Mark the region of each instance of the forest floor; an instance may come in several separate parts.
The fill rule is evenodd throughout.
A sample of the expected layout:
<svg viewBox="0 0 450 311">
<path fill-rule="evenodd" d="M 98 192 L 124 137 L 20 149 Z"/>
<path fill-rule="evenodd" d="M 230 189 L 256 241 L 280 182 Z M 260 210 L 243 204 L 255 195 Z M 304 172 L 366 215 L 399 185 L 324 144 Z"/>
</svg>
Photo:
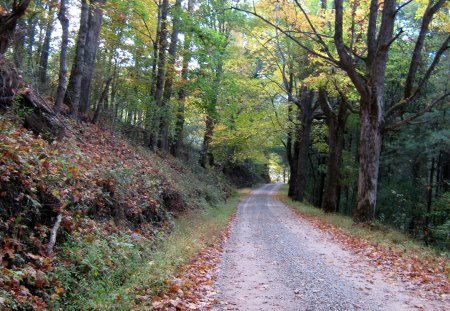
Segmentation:
<svg viewBox="0 0 450 311">
<path fill-rule="evenodd" d="M 445 286 L 437 290 L 426 286 L 425 282 L 400 277 L 395 271 L 396 267 L 388 267 L 381 265 L 366 255 L 353 249 L 340 239 L 336 239 L 332 232 L 319 228 L 312 220 L 297 213 L 273 196 L 280 188 L 281 184 L 270 184 L 257 189 L 240 204 L 228 238 L 225 244 L 217 274 L 217 279 L 213 287 L 216 292 L 216 310 L 450 310 L 450 303 L 445 274 L 442 274 Z"/>
</svg>

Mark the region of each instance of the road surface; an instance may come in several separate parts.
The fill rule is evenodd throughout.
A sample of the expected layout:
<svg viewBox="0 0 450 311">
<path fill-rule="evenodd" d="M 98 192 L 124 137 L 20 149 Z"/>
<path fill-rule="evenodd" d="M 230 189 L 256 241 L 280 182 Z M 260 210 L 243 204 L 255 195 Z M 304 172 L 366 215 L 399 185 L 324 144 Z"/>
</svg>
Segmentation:
<svg viewBox="0 0 450 311">
<path fill-rule="evenodd" d="M 268 184 L 256 190 L 238 206 L 237 215 L 223 253 L 215 288 L 218 293 L 219 303 L 215 310 L 375 310 L 450 310 L 450 306 L 441 302 L 426 301 L 407 289 L 407 284 L 395 283 L 369 264 L 361 257 L 345 250 L 326 233 L 313 227 L 311 223 L 299 217 L 288 207 L 272 196 L 280 189 L 281 184 Z"/>
</svg>

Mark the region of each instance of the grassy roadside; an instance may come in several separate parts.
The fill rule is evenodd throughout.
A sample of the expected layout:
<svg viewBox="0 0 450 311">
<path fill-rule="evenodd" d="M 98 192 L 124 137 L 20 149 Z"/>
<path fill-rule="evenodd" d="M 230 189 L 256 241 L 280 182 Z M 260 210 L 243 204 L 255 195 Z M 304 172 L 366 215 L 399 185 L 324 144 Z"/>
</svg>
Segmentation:
<svg viewBox="0 0 450 311">
<path fill-rule="evenodd" d="M 153 241 L 123 233 L 110 236 L 102 236 L 102 232 L 95 232 L 94 237 L 87 240 L 80 240 L 66 246 L 65 254 L 75 256 L 80 259 L 79 267 L 73 268 L 63 265 L 56 269 L 55 276 L 62 281 L 61 285 L 66 291 L 54 305 L 54 309 L 75 310 L 85 309 L 94 310 L 112 309 L 119 310 L 126 310 L 144 294 L 150 299 L 152 295 L 164 293 L 167 289 L 166 281 L 178 272 L 193 257 L 203 249 L 214 244 L 222 235 L 240 199 L 248 191 L 240 191 L 225 203 L 199 211 L 188 213 L 174 220 L 173 229 L 169 235 L 156 235 Z M 87 267 L 89 272 L 83 272 L 83 279 L 77 279 L 77 273 Z"/>
<path fill-rule="evenodd" d="M 406 234 L 392 229 L 381 224 L 376 224 L 372 227 L 364 227 L 355 224 L 351 217 L 343 215 L 331 213 L 324 213 L 322 210 L 307 204 L 292 201 L 288 196 L 288 186 L 283 186 L 280 190 L 278 197 L 284 203 L 293 208 L 302 214 L 317 219 L 342 230 L 345 234 L 361 238 L 372 244 L 381 246 L 398 253 L 408 256 L 418 256 L 424 259 L 429 259 L 437 256 L 448 259 L 448 254 L 442 253 L 437 253 L 436 249 L 429 247 L 418 241 L 413 239 Z M 447 268 L 450 269 L 450 263 Z"/>
</svg>

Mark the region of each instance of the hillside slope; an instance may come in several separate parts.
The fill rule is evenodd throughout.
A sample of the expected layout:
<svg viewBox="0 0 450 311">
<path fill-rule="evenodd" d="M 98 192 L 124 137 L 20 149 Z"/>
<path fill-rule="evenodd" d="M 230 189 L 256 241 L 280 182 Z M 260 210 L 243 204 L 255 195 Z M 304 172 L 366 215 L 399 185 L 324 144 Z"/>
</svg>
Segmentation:
<svg viewBox="0 0 450 311">
<path fill-rule="evenodd" d="M 73 298 L 86 274 L 93 278 L 106 270 L 120 269 L 123 262 L 143 257 L 143 253 L 153 249 L 171 228 L 173 217 L 190 210 L 202 210 L 221 203 L 231 195 L 232 189 L 220 175 L 202 169 L 194 163 L 185 164 L 173 158 L 163 159 L 143 148 L 131 146 L 127 141 L 91 125 L 78 124 L 65 119 L 68 134 L 60 141 L 50 143 L 22 127 L 19 117 L 1 115 L 0 122 L 0 262 L 3 272 L 0 276 L 0 307 L 42 309 L 57 305 L 56 301 Z M 88 250 L 92 245 L 99 254 L 93 256 Z M 55 245 L 50 241 L 56 237 Z M 124 254 L 116 254 L 117 249 Z"/>
</svg>

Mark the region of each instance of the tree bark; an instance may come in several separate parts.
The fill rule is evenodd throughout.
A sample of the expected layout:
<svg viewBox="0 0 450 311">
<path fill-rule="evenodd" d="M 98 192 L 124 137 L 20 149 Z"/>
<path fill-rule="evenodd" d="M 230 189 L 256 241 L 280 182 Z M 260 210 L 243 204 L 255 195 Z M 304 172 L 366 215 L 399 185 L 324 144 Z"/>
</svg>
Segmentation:
<svg viewBox="0 0 450 311">
<path fill-rule="evenodd" d="M 82 0 L 81 12 L 80 17 L 80 25 L 77 42 L 75 58 L 66 92 L 64 101 L 68 104 L 71 109 L 70 113 L 73 118 L 77 118 L 78 114 L 79 105 L 81 93 L 81 84 L 84 67 L 84 61 L 85 47 L 87 31 L 87 25 L 89 14 L 89 6 L 86 0 Z"/>
<path fill-rule="evenodd" d="M 61 0 L 59 13 L 58 14 L 58 18 L 60 22 L 62 29 L 62 37 L 60 57 L 60 62 L 59 77 L 56 97 L 55 102 L 55 112 L 59 114 L 63 101 L 66 88 L 67 77 L 67 53 L 69 38 L 69 20 L 67 17 L 67 0 Z"/>
<path fill-rule="evenodd" d="M 26 34 L 25 27 L 26 25 L 24 19 L 19 19 L 15 33 L 13 47 L 13 54 L 14 64 L 17 69 L 22 69 L 25 51 L 25 32 Z"/>
<path fill-rule="evenodd" d="M 293 199 L 295 198 L 295 193 L 298 186 L 297 183 L 297 176 L 298 162 L 300 146 L 299 135 L 295 135 L 294 138 L 293 149 L 292 154 L 292 158 L 290 166 L 290 174 L 289 183 L 288 196 Z M 299 133 L 301 132 L 300 126 L 298 126 L 296 132 Z"/>
<path fill-rule="evenodd" d="M 191 33 L 186 31 L 185 36 L 183 50 L 183 59 L 181 75 L 181 86 L 178 93 L 178 106 L 176 118 L 175 132 L 174 139 L 172 145 L 172 155 L 179 158 L 181 147 L 183 143 L 183 135 L 185 119 L 185 108 L 186 90 L 188 81 L 189 67 L 189 63 L 191 59 L 190 44 L 191 46 Z M 191 14 L 193 9 L 193 0 L 188 0 L 188 5 L 187 10 L 188 14 Z"/>
<path fill-rule="evenodd" d="M 360 109 L 360 126 L 361 124 L 359 159 L 360 161 L 358 183 L 358 197 L 356 209 L 353 216 L 354 222 L 370 222 L 375 216 L 379 167 L 382 139 L 382 129 L 384 122 L 384 96 L 385 74 L 389 48 L 393 38 L 394 23 L 396 11 L 395 0 L 384 0 L 381 22 L 377 37 L 375 41 L 376 25 L 376 11 L 373 7 L 377 1 L 372 1 L 369 19 L 368 36 L 368 55 L 366 61 L 367 74 L 364 78 L 356 69 L 352 57 L 345 48 L 343 37 L 343 0 L 335 0 L 335 32 L 334 39 L 339 57 L 339 66 L 346 72 L 361 96 Z"/>
<path fill-rule="evenodd" d="M 39 82 L 41 86 L 46 86 L 48 78 L 47 72 L 48 66 L 48 61 L 50 53 L 50 42 L 54 27 L 54 8 L 56 5 L 56 1 L 52 0 L 49 4 L 48 15 L 48 19 L 45 32 L 44 40 L 42 46 L 40 50 L 41 51 L 39 61 Z"/>
<path fill-rule="evenodd" d="M 348 113 L 347 112 L 347 108 L 344 100 L 341 97 L 337 114 L 333 111 L 328 102 L 325 90 L 321 89 L 319 92 L 319 101 L 325 114 L 328 127 L 328 141 L 329 149 L 328 154 L 327 171 L 324 192 L 321 207 L 325 212 L 336 212 L 338 204 L 338 193 L 339 185 L 340 169 L 342 158 L 342 154 L 344 146 L 344 140 L 345 126 Z"/>
<path fill-rule="evenodd" d="M 170 46 L 169 47 L 167 64 L 168 64 L 164 88 L 162 103 L 163 108 L 163 112 L 161 120 L 161 134 L 160 132 L 161 150 L 163 152 L 169 152 L 169 133 L 170 111 L 170 101 L 172 94 L 172 90 L 173 82 L 175 74 L 175 65 L 177 50 L 178 38 L 180 23 L 180 19 L 178 15 L 181 7 L 181 0 L 176 0 L 173 10 L 172 19 L 173 17 L 173 23 Z"/>
<path fill-rule="evenodd" d="M 299 105 L 300 105 L 300 111 L 301 133 L 299 133 L 300 139 L 299 151 L 298 155 L 296 177 L 296 187 L 294 195 L 294 200 L 299 201 L 303 201 L 305 196 L 307 179 L 308 159 L 308 154 L 310 146 L 311 140 L 311 133 L 313 118 L 313 100 L 314 94 L 312 91 L 308 90 L 306 86 L 303 86 Z"/>
<path fill-rule="evenodd" d="M 92 0 L 90 6 L 90 10 L 84 53 L 84 66 L 81 84 L 81 88 L 83 91 L 80 97 L 80 112 L 84 117 L 89 110 L 91 91 L 91 86 L 96 60 L 96 56 L 99 44 L 99 39 L 103 16 L 103 10 L 106 0 Z"/>
<path fill-rule="evenodd" d="M 168 0 L 163 0 L 161 7 L 161 30 L 159 40 L 158 63 L 158 67 L 156 79 L 156 88 L 155 99 L 156 109 L 155 114 L 153 120 L 151 138 L 151 148 L 155 153 L 158 148 L 160 124 L 161 111 L 163 106 L 163 96 L 164 86 L 166 71 L 166 51 L 168 43 L 167 40 L 167 36 L 168 28 L 167 30 L 169 2 Z"/>
<path fill-rule="evenodd" d="M 2 60 L 10 44 L 11 38 L 13 38 L 17 22 L 24 14 L 27 8 L 31 1 L 32 0 L 24 0 L 17 3 L 14 0 L 14 5 L 11 12 L 4 12 L 0 14 L 0 60 Z"/>
<path fill-rule="evenodd" d="M 214 126 L 215 128 L 214 120 L 211 114 L 207 112 L 206 117 L 205 124 L 206 124 L 204 137 L 200 154 L 199 164 L 205 169 L 208 162 L 208 156 L 210 143 L 211 143 L 214 132 Z"/>
</svg>

